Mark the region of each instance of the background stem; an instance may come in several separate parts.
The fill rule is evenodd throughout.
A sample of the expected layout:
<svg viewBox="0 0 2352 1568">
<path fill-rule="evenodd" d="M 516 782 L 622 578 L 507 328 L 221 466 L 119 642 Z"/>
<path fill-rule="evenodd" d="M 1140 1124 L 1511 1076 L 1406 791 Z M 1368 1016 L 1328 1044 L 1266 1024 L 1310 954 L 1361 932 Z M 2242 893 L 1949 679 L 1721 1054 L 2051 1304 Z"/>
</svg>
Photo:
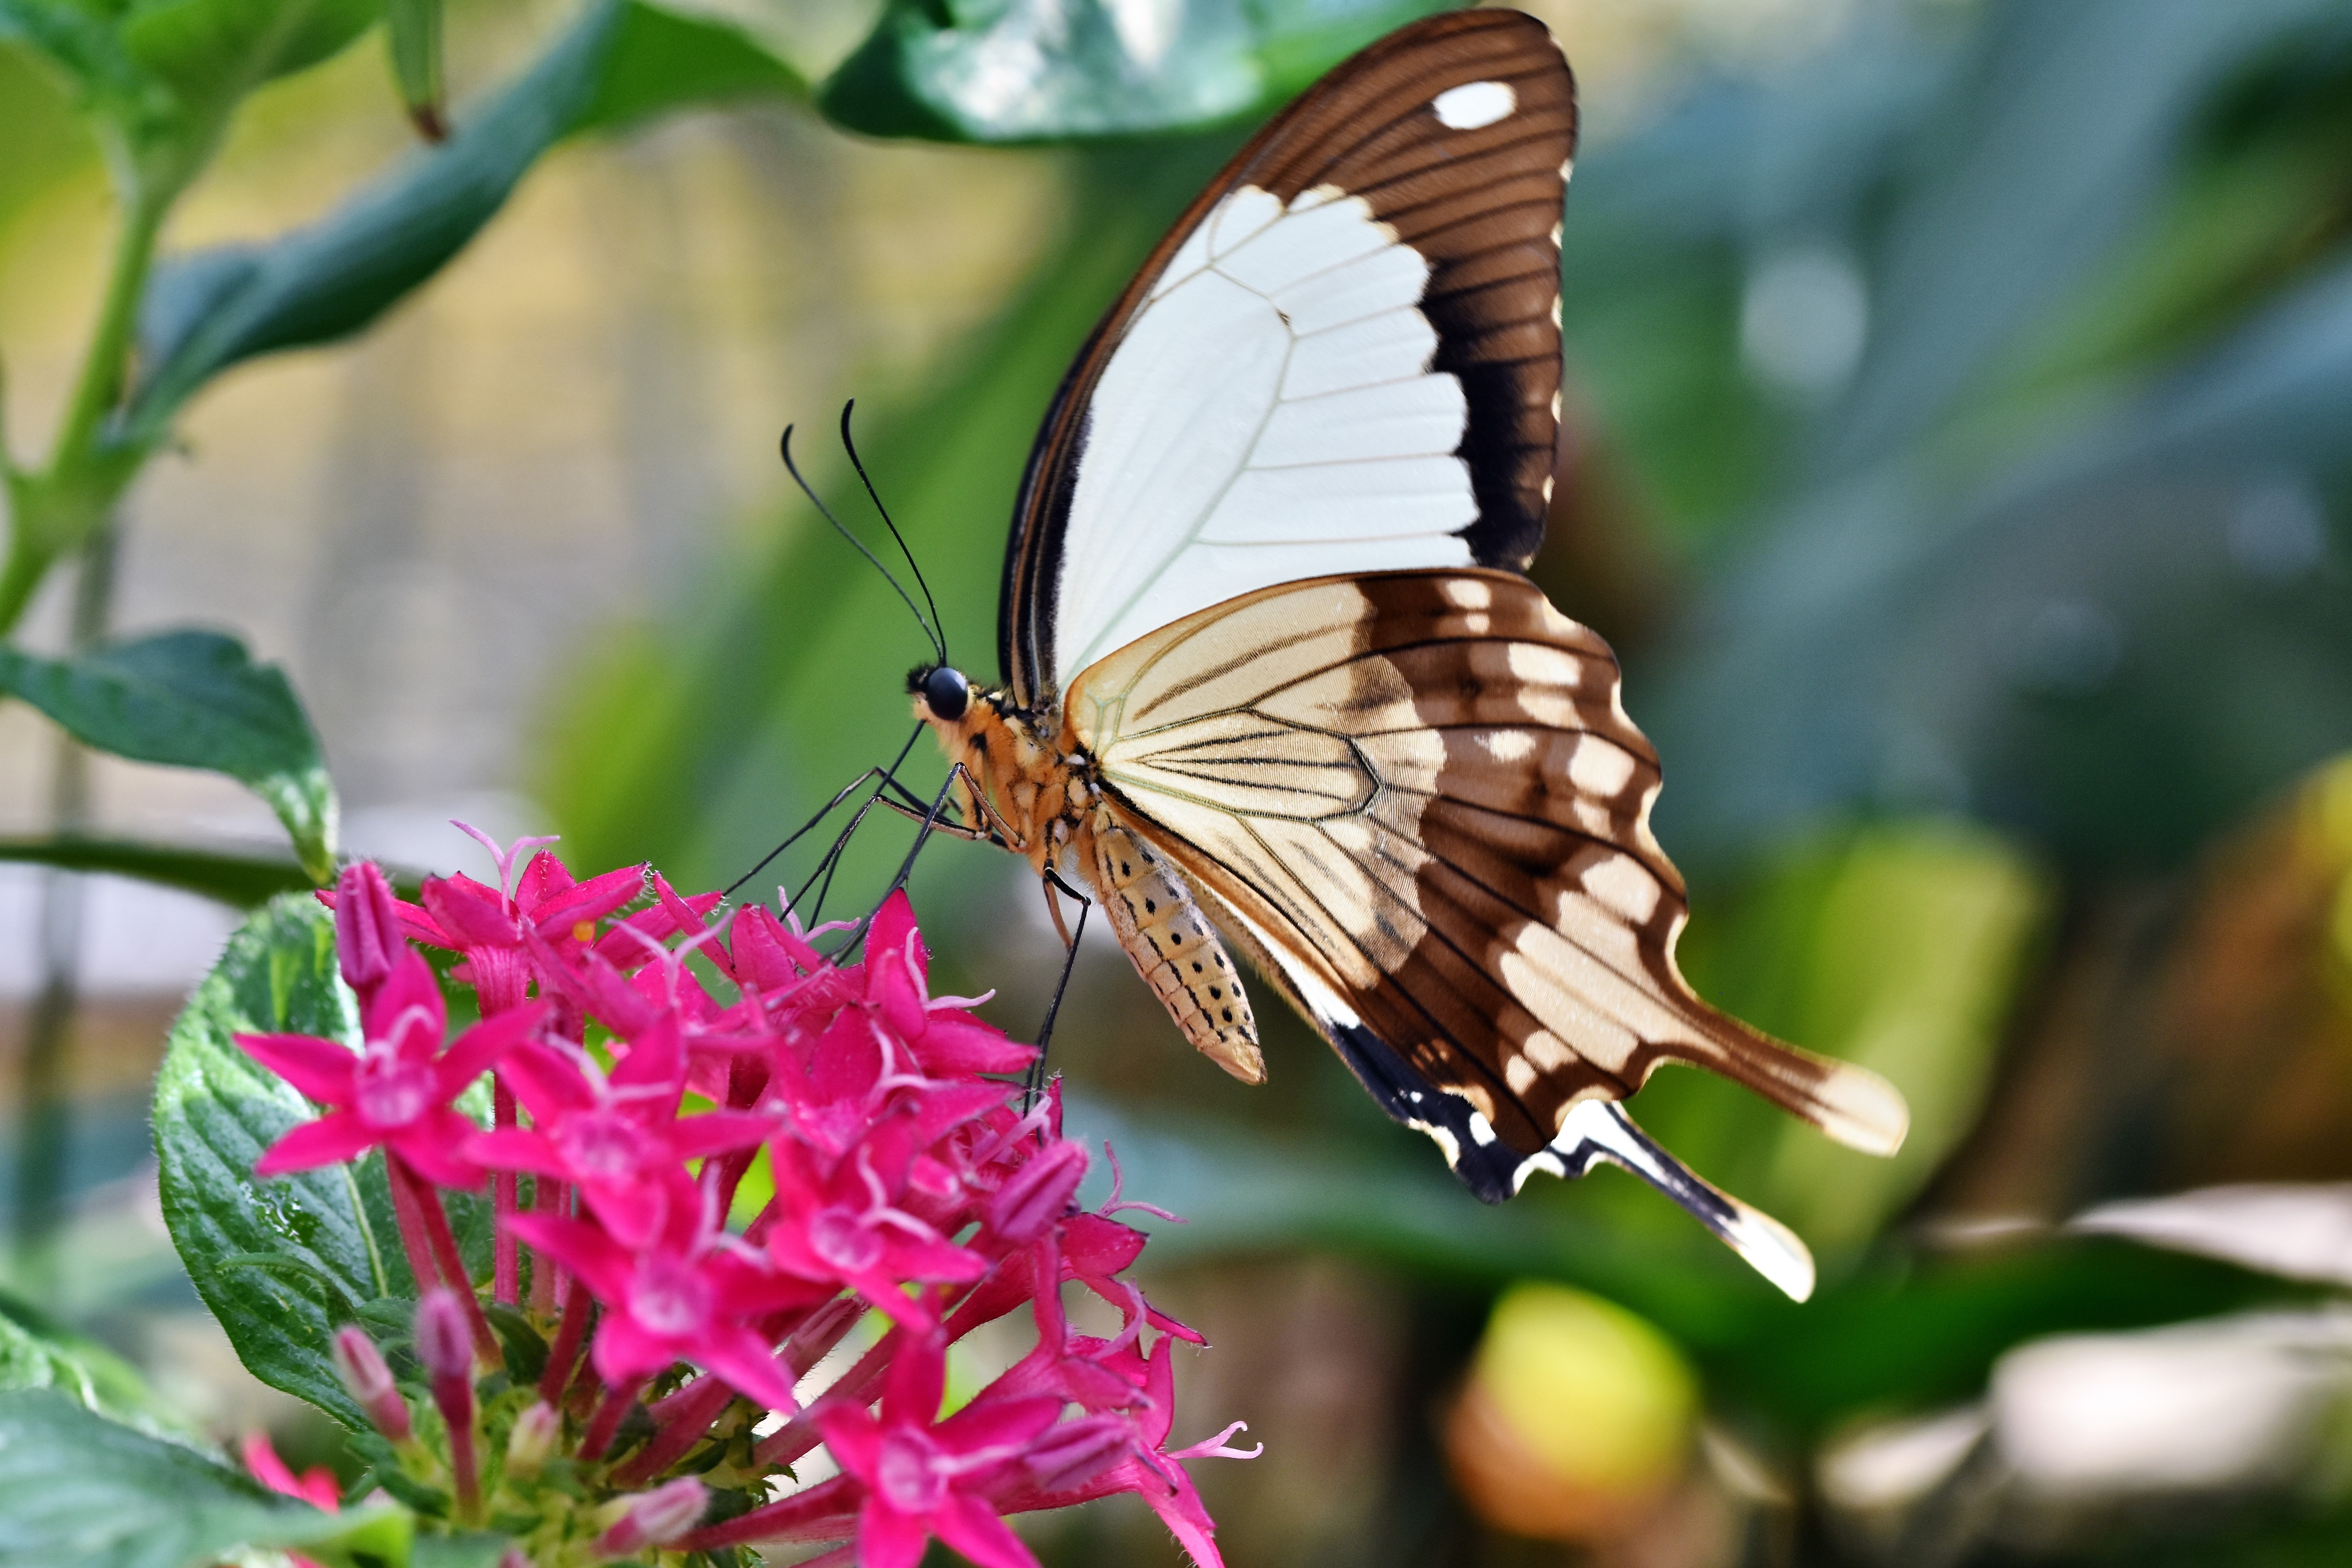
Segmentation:
<svg viewBox="0 0 2352 1568">
<path fill-rule="evenodd" d="M 19 1121 L 14 1241 L 19 1286 L 36 1300 L 49 1300 L 57 1284 L 56 1240 L 65 1215 L 72 1114 L 67 1073 L 83 945 L 83 875 L 54 869 L 44 877 L 40 926 L 40 984 L 28 1021 L 18 1085 Z M 69 639 L 77 653 L 104 638 L 109 622 L 116 559 L 117 530 L 108 524 L 89 539 L 79 559 Z M 90 823 L 89 756 L 80 744 L 61 731 L 57 732 L 50 815 L 58 836 L 86 833 Z"/>
</svg>

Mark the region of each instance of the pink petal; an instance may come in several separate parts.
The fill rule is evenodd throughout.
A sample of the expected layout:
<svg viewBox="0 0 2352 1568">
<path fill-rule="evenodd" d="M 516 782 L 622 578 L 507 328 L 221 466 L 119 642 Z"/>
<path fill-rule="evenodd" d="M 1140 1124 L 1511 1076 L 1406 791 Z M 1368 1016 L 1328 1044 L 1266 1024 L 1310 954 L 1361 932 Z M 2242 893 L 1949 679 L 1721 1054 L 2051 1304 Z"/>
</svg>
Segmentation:
<svg viewBox="0 0 2352 1568">
<path fill-rule="evenodd" d="M 1038 1568 L 1037 1560 L 993 1511 L 981 1500 L 961 1493 L 951 1495 L 933 1516 L 931 1523 L 941 1540 L 982 1568 Z"/>
<path fill-rule="evenodd" d="M 745 983 L 764 991 L 791 984 L 821 963 L 809 946 L 794 938 L 763 905 L 745 906 L 730 929 L 731 954 L 739 975 Z"/>
<path fill-rule="evenodd" d="M 1132 1263 L 1143 1249 L 1147 1239 L 1143 1233 L 1123 1224 L 1095 1214 L 1081 1214 L 1071 1217 L 1063 1229 L 1062 1243 L 1065 1256 L 1072 1269 L 1081 1277 L 1108 1277 L 1116 1274 Z"/>
<path fill-rule="evenodd" d="M 884 1022 L 900 1039 L 911 1043 L 922 1037 L 926 1021 L 925 999 L 904 951 L 877 946 L 867 961 L 869 999 L 877 1005 Z"/>
<path fill-rule="evenodd" d="M 507 910 L 499 891 L 458 873 L 448 878 L 427 878 L 420 887 L 423 902 L 435 920 L 463 948 L 514 945 L 519 936 L 518 922 Z"/>
<path fill-rule="evenodd" d="M 648 1245 L 662 1231 L 669 1215 L 668 1195 L 663 1184 L 647 1179 L 619 1183 L 604 1181 L 581 1183 L 582 1196 L 597 1219 L 603 1223 L 615 1242 L 629 1248 Z"/>
<path fill-rule="evenodd" d="M 384 1139 L 386 1146 L 397 1152 L 412 1169 L 436 1185 L 466 1191 L 478 1186 L 484 1173 L 467 1157 L 466 1152 L 479 1130 L 463 1114 L 445 1108 L 428 1112 L 416 1122 Z"/>
<path fill-rule="evenodd" d="M 920 1561 L 929 1534 L 920 1521 L 897 1512 L 877 1499 L 869 1497 L 860 1518 L 856 1558 L 859 1568 L 913 1568 Z"/>
<path fill-rule="evenodd" d="M 563 891 L 561 895 L 546 904 L 526 903 L 535 928 L 551 940 L 569 935 L 583 921 L 593 926 L 639 896 L 644 889 L 646 866 L 640 864 L 609 871 Z"/>
<path fill-rule="evenodd" d="M 1214 1525 L 1192 1484 L 1179 1466 L 1169 1466 L 1179 1479 L 1172 1489 L 1160 1483 L 1136 1489 L 1175 1537 L 1197 1568 L 1223 1568 L 1222 1558 L 1212 1542 Z"/>
<path fill-rule="evenodd" d="M 995 1447 L 1024 1444 L 1053 1426 L 1061 1412 L 1063 1401 L 1051 1395 L 973 1403 L 939 1425 L 932 1436 L 942 1445 L 962 1454 Z"/>
<path fill-rule="evenodd" d="M 324 1104 L 342 1104 L 351 1100 L 356 1058 L 351 1050 L 331 1040 L 299 1035 L 237 1035 L 235 1039 L 241 1047 L 310 1100 Z"/>
<path fill-rule="evenodd" d="M 675 1013 L 662 1012 L 645 1029 L 634 1034 L 608 1078 L 614 1086 L 630 1088 L 658 1087 L 676 1090 L 685 1079 L 687 1060 L 683 1036 Z"/>
<path fill-rule="evenodd" d="M 550 900 L 568 893 L 576 884 L 567 867 L 551 851 L 541 849 L 532 854 L 516 882 L 515 899 L 520 908 L 535 910 Z"/>
<path fill-rule="evenodd" d="M 708 1368 L 740 1393 L 768 1410 L 789 1414 L 798 1409 L 791 1378 L 772 1358 L 766 1342 L 747 1327 L 720 1328 L 689 1350 L 689 1357 Z"/>
<path fill-rule="evenodd" d="M 679 1118 L 671 1130 L 671 1147 L 678 1157 L 688 1159 L 757 1146 L 778 1130 L 774 1117 L 749 1111 L 715 1111 Z"/>
<path fill-rule="evenodd" d="M 608 1310 L 596 1335 L 593 1359 L 597 1372 L 607 1383 L 619 1384 L 667 1369 L 680 1357 L 675 1342 L 646 1331 L 625 1311 Z"/>
<path fill-rule="evenodd" d="M 404 1055 L 425 1055 L 438 1049 L 446 1028 L 446 1011 L 439 986 L 429 964 L 412 949 L 403 952 L 381 987 L 363 1009 L 364 1034 L 371 1040 L 387 1039 L 403 1018 L 414 1013 L 422 1015 L 423 1022 L 410 1025 L 399 1042 Z"/>
<path fill-rule="evenodd" d="M 538 1121 L 550 1121 L 568 1112 L 586 1110 L 597 1102 L 593 1087 L 578 1064 L 563 1051 L 540 1041 L 525 1040 L 501 1058 L 497 1066 L 498 1074 Z"/>
<path fill-rule="evenodd" d="M 810 1413 L 831 1455 L 844 1471 L 866 1480 L 874 1476 L 879 1458 L 880 1428 L 865 1408 L 843 1403 L 822 1402 Z"/>
<path fill-rule="evenodd" d="M 937 1335 L 910 1335 L 892 1363 L 881 1404 L 884 1421 L 929 1426 L 937 1416 L 945 1390 L 944 1345 Z"/>
<path fill-rule="evenodd" d="M 525 1171 L 548 1176 L 570 1179 L 570 1169 L 551 1140 L 535 1131 L 509 1128 L 474 1134 L 467 1145 L 466 1157 L 471 1163 L 499 1170 Z"/>
<path fill-rule="evenodd" d="M 376 1146 L 380 1136 L 354 1113 L 337 1110 L 317 1120 L 295 1127 L 277 1140 L 256 1162 L 255 1174 L 267 1177 L 341 1163 Z"/>
<path fill-rule="evenodd" d="M 445 1099 L 454 1099 L 493 1066 L 509 1049 L 533 1035 L 541 1027 L 549 1009 L 545 1004 L 534 1002 L 510 1008 L 472 1026 L 453 1042 L 436 1065 L 436 1086 Z"/>
<path fill-rule="evenodd" d="M 886 1247 L 887 1271 L 902 1280 L 945 1283 L 959 1283 L 978 1279 L 988 1270 L 988 1262 L 977 1254 L 946 1241 L 929 1242 L 910 1238 L 892 1240 Z"/>
<path fill-rule="evenodd" d="M 1034 1047 L 1014 1043 L 1002 1031 L 976 1021 L 964 1021 L 946 1013 L 932 1013 L 915 1047 L 926 1068 L 937 1074 L 1009 1073 L 1025 1068 L 1036 1055 Z"/>
<path fill-rule="evenodd" d="M 504 1223 L 527 1244 L 548 1255 L 586 1280 L 598 1299 L 608 1302 L 620 1300 L 635 1273 L 630 1257 L 597 1226 L 576 1219 L 531 1212 L 509 1214 Z"/>
<path fill-rule="evenodd" d="M 866 949 L 869 954 L 886 952 L 911 958 L 915 976 L 928 983 L 928 954 L 919 939 L 909 899 L 902 889 L 892 893 L 877 912 L 867 933 Z M 916 938 L 910 948 L 908 939 Z"/>
</svg>

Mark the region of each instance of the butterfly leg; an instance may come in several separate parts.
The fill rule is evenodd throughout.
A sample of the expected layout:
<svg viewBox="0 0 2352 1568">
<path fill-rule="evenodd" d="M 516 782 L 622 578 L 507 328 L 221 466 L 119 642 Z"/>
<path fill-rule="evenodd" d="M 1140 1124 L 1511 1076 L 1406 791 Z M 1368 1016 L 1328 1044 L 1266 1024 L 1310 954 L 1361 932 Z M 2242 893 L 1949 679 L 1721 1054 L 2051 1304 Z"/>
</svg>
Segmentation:
<svg viewBox="0 0 2352 1568">
<path fill-rule="evenodd" d="M 1706 1183 L 1642 1131 L 1616 1100 L 1586 1099 L 1573 1105 L 1562 1120 L 1560 1132 L 1549 1148 L 1529 1159 L 1522 1168 L 1549 1169 L 1562 1176 L 1581 1176 L 1601 1159 L 1619 1165 L 1673 1199 L 1794 1300 L 1803 1301 L 1811 1295 L 1816 1277 L 1812 1258 L 1803 1242 L 1780 1223 Z"/>
<path fill-rule="evenodd" d="M 1041 885 L 1057 931 L 1061 933 L 1066 948 L 1065 961 L 1036 1040 L 1038 1054 L 1030 1069 L 1024 1088 L 1024 1109 L 1042 1094 L 1046 1081 L 1045 1060 L 1057 1015 L 1073 972 L 1078 950 L 1093 900 L 1064 879 L 1051 866 L 1046 867 Z M 1056 889 L 1078 901 L 1078 916 L 1075 932 L 1066 927 L 1055 895 Z"/>
</svg>

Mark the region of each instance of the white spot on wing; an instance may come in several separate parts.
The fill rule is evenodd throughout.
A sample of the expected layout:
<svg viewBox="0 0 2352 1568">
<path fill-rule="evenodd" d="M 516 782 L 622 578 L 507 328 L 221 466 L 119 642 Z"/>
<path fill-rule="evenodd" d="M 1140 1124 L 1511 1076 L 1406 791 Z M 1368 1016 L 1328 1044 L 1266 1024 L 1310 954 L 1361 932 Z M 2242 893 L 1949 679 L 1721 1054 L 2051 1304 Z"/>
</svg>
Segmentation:
<svg viewBox="0 0 2352 1568">
<path fill-rule="evenodd" d="M 1491 125 L 1508 116 L 1517 107 L 1516 94 L 1508 84 L 1496 81 L 1479 81 L 1451 89 L 1435 96 L 1431 106 L 1443 124 L 1453 130 L 1474 130 Z"/>
</svg>

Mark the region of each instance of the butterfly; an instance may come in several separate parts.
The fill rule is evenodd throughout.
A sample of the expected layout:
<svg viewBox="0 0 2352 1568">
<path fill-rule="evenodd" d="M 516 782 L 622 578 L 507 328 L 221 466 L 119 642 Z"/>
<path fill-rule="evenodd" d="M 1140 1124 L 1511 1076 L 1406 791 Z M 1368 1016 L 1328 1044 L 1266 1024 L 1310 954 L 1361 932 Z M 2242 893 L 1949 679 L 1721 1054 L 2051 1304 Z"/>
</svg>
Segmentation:
<svg viewBox="0 0 2352 1568">
<path fill-rule="evenodd" d="M 1795 1298 L 1811 1292 L 1811 1258 L 1785 1226 L 1703 1182 L 1637 1127 L 1620 1104 L 1666 1060 L 1730 1078 L 1857 1149 L 1891 1153 L 1908 1122 L 1902 1098 L 1875 1074 L 1787 1047 L 1701 1002 L 1675 966 L 1685 888 L 1649 826 L 1661 780 L 1657 754 L 1624 712 L 1613 654 L 1521 575 L 1540 544 L 1552 490 L 1561 382 L 1559 222 L 1578 121 L 1570 68 L 1542 24 L 1516 11 L 1445 13 L 1401 28 L 1339 65 L 1261 130 L 1175 224 L 1109 310 L 1060 385 L 1029 459 L 1004 560 L 1000 605 L 1001 686 L 982 688 L 944 662 L 915 668 L 908 689 L 950 759 L 963 827 L 1091 887 L 1121 946 L 1190 1041 L 1239 1079 L 1265 1077 L 1255 1019 L 1221 927 L 1326 1038 L 1388 1114 L 1429 1134 L 1477 1197 L 1499 1202 L 1539 1171 L 1569 1178 L 1609 1160 L 1658 1186 Z"/>
</svg>

